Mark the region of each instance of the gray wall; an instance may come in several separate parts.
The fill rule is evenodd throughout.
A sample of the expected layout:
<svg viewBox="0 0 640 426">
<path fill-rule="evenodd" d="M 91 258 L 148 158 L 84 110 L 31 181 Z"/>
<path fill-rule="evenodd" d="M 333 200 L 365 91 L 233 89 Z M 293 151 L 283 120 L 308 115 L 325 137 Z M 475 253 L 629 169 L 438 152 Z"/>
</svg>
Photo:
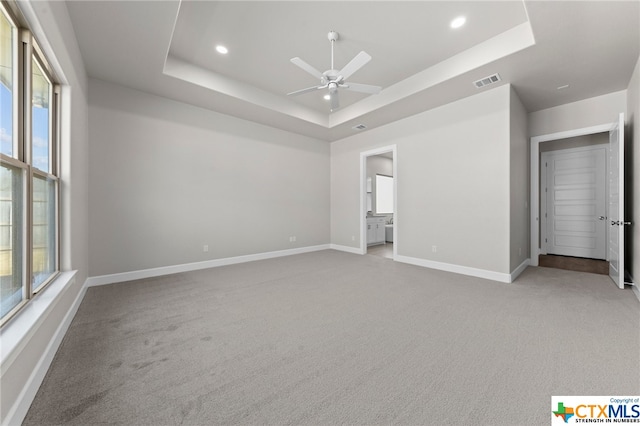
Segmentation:
<svg viewBox="0 0 640 426">
<path fill-rule="evenodd" d="M 252 254 L 325 244 L 329 244 L 329 147 L 327 143 L 97 80 L 90 80 L 89 101 L 90 145 L 90 269 L 90 276 L 98 276 Z M 205 244 L 209 245 L 209 252 L 202 252 Z M 291 236 L 297 237 L 295 242 L 288 241 Z"/>
<path fill-rule="evenodd" d="M 511 87 L 510 96 L 510 218 L 510 270 L 513 271 L 529 257 L 530 247 L 529 248 L 530 232 L 529 222 L 530 212 L 528 207 L 529 197 L 529 181 L 530 153 L 528 138 L 527 113 L 516 92 Z"/>
<path fill-rule="evenodd" d="M 360 152 L 397 143 L 397 168 L 394 172 L 398 187 L 398 211 L 395 216 L 398 228 L 398 254 L 405 256 L 504 273 L 510 273 L 510 149 L 509 136 L 510 86 L 505 85 L 453 103 L 335 142 L 331 144 L 331 240 L 333 244 L 358 247 L 360 228 L 359 195 Z M 431 251 L 432 245 L 439 246 L 436 254 Z"/>
<path fill-rule="evenodd" d="M 578 129 L 609 123 L 614 123 L 617 119 L 619 112 L 626 112 L 626 102 L 627 94 L 626 90 L 622 90 L 604 95 L 530 113 L 528 117 L 529 125 L 529 137 L 537 136 Z"/>
<path fill-rule="evenodd" d="M 627 90 L 627 118 L 626 141 L 625 147 L 626 151 L 629 176 L 627 180 L 627 200 L 630 208 L 626 209 L 628 213 L 626 219 L 632 221 L 633 224 L 626 234 L 627 238 L 631 238 L 631 244 L 629 245 L 628 262 L 627 261 L 629 271 L 634 278 L 636 285 L 640 285 L 640 195 L 638 194 L 640 190 L 640 149 L 637 144 L 640 144 L 640 58 L 639 58 Z"/>
<path fill-rule="evenodd" d="M 603 133 L 599 133 L 588 135 L 574 137 L 545 142 L 540 145 L 539 152 L 547 152 L 582 147 L 604 144 L 609 144 L 609 134 L 605 132 Z"/>
</svg>

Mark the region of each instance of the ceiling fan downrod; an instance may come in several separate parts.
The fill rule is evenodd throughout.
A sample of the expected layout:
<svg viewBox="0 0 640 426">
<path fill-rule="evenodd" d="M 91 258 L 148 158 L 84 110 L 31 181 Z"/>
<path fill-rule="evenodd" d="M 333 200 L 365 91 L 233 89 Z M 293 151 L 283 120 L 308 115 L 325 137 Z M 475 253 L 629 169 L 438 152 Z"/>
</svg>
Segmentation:
<svg viewBox="0 0 640 426">
<path fill-rule="evenodd" d="M 334 42 L 339 39 L 339 35 L 338 33 L 334 31 L 330 31 L 328 34 L 328 38 L 331 43 L 331 70 L 334 70 Z"/>
</svg>

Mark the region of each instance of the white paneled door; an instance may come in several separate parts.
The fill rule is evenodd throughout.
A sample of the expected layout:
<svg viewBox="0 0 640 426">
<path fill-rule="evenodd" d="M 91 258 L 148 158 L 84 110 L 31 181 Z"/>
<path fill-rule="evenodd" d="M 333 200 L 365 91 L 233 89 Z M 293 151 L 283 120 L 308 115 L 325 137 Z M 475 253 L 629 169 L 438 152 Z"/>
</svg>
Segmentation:
<svg viewBox="0 0 640 426">
<path fill-rule="evenodd" d="M 609 204 L 608 209 L 609 245 L 608 243 L 610 265 L 609 270 L 609 275 L 618 286 L 620 288 L 624 288 L 624 228 L 627 224 L 624 219 L 624 114 L 620 113 L 618 122 L 610 133 L 609 166 Z"/>
<path fill-rule="evenodd" d="M 606 145 L 547 152 L 542 154 L 542 166 L 544 173 L 544 186 L 546 206 L 546 234 L 542 243 L 547 254 L 602 259 L 606 259 L 606 168 L 607 150 Z"/>
</svg>

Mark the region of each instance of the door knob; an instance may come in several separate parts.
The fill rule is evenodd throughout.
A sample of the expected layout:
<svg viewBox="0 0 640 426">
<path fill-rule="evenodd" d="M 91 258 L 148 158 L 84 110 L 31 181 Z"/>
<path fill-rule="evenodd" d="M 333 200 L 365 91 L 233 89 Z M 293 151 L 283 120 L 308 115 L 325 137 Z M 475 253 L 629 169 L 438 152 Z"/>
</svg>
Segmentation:
<svg viewBox="0 0 640 426">
<path fill-rule="evenodd" d="M 601 221 L 606 219 L 607 218 L 603 216 L 599 216 L 598 219 L 601 220 Z"/>
<path fill-rule="evenodd" d="M 611 224 L 613 226 L 618 225 L 621 223 L 618 221 L 613 221 L 612 219 Z"/>
</svg>

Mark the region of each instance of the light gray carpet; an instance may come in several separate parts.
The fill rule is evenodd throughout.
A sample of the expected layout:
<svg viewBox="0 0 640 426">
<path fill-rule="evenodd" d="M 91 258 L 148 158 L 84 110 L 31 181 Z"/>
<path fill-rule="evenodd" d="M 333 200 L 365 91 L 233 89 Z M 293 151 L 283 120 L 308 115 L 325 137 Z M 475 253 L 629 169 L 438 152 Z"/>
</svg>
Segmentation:
<svg viewBox="0 0 640 426">
<path fill-rule="evenodd" d="M 49 424 L 196 425 L 311 424 L 550 425 L 552 395 L 640 395 L 640 305 L 630 290 L 619 290 L 605 276 L 544 268 L 528 268 L 514 284 L 505 284 L 402 264 L 376 256 L 360 256 L 330 250 L 100 287 L 89 289 L 24 422 L 28 425 Z"/>
</svg>

